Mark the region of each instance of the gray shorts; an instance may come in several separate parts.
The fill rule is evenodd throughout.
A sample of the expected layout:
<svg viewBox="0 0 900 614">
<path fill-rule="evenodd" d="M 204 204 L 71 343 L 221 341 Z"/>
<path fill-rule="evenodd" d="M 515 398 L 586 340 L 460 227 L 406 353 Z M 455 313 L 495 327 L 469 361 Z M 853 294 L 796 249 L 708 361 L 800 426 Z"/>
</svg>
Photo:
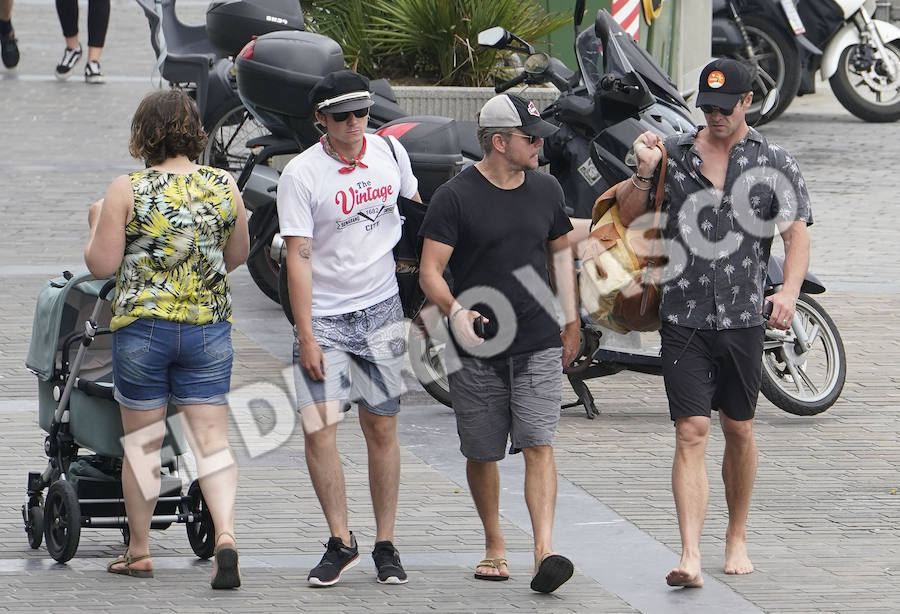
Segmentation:
<svg viewBox="0 0 900 614">
<path fill-rule="evenodd" d="M 504 458 L 507 439 L 511 442 L 509 452 L 513 454 L 529 447 L 551 445 L 560 415 L 562 379 L 561 348 L 556 347 L 501 359 L 484 360 L 478 358 L 460 357 L 462 367 L 449 375 L 450 391 L 460 439 L 460 450 L 467 459 L 478 462 L 492 462 Z"/>
<path fill-rule="evenodd" d="M 323 352 L 327 366 L 325 381 L 313 381 L 299 365 L 300 348 L 295 334 L 293 357 L 294 375 L 298 411 L 313 404 L 329 401 L 345 401 L 358 402 L 372 413 L 389 416 L 399 413 L 399 399 L 404 391 L 404 382 L 401 374 L 404 361 L 405 343 L 402 308 L 396 295 L 366 309 L 339 315 L 313 318 L 313 332 Z"/>
</svg>

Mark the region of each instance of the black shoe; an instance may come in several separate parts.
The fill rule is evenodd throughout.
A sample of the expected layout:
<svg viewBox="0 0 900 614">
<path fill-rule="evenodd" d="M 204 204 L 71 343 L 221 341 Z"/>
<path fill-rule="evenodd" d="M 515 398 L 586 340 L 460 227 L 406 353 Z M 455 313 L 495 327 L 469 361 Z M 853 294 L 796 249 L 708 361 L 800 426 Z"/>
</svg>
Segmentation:
<svg viewBox="0 0 900 614">
<path fill-rule="evenodd" d="M 330 586 L 335 584 L 340 580 L 342 572 L 358 564 L 359 556 L 356 540 L 351 531 L 350 536 L 351 544 L 348 548 L 339 537 L 332 536 L 326 545 L 327 549 L 318 565 L 310 571 L 307 579 L 309 584 L 313 586 Z"/>
<path fill-rule="evenodd" d="M 105 82 L 105 79 L 101 71 L 99 62 L 93 60 L 88 62 L 87 63 L 84 72 L 85 81 L 88 83 L 97 84 L 101 84 Z"/>
<path fill-rule="evenodd" d="M 407 575 L 402 566 L 400 559 L 399 553 L 390 541 L 378 541 L 375 545 L 372 555 L 378 571 L 377 579 L 379 583 L 386 584 L 405 584 L 408 580 Z"/>
<path fill-rule="evenodd" d="M 72 49 L 66 48 L 60 62 L 56 67 L 55 72 L 57 78 L 61 80 L 66 80 L 71 76 L 72 72 L 71 72 L 82 56 L 82 49 L 80 45 L 77 49 Z"/>
<path fill-rule="evenodd" d="M 6 68 L 14 68 L 18 64 L 20 57 L 17 41 L 12 32 L 8 36 L 0 35 L 0 55 L 2 55 L 2 62 Z"/>
</svg>

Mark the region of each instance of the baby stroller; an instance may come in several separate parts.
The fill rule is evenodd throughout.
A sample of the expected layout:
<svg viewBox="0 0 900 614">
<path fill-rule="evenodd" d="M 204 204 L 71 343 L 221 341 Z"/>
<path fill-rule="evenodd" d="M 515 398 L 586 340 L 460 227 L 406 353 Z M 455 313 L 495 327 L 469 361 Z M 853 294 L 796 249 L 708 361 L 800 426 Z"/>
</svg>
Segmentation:
<svg viewBox="0 0 900 614">
<path fill-rule="evenodd" d="M 67 271 L 61 277 L 50 280 L 39 293 L 26 365 L 38 378 L 39 404 L 39 425 L 48 433 L 43 447 L 49 461 L 43 472 L 28 472 L 27 501 L 22 510 L 26 535 L 32 549 L 39 548 L 44 538 L 51 558 L 61 563 L 70 560 L 76 554 L 82 527 L 119 528 L 127 545 L 129 538 L 121 481 L 123 431 L 118 404 L 113 399 L 109 297 L 114 288 L 114 280 L 96 280 L 90 274 L 74 275 Z M 177 420 L 172 420 L 163 443 L 160 496 L 152 520 L 151 528 L 166 529 L 173 523 L 185 523 L 191 548 L 199 558 L 207 559 L 213 554 L 215 530 L 197 479 L 191 483 L 186 496 L 182 495 L 182 481 L 178 473 L 178 458 L 187 448 Z M 177 412 L 171 404 L 167 412 L 170 417 Z"/>
</svg>

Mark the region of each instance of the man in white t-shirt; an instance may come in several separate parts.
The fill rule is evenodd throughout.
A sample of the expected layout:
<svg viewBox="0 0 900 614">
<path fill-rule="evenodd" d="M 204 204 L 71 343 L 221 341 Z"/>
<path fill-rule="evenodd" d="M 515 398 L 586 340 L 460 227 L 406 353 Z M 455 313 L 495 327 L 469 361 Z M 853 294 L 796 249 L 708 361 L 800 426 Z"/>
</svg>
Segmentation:
<svg viewBox="0 0 900 614">
<path fill-rule="evenodd" d="M 278 185 L 278 208 L 281 234 L 286 242 L 289 295 L 295 322 L 294 371 L 298 410 L 302 418 L 307 466 L 331 534 L 324 557 L 308 576 L 309 584 L 326 587 L 339 582 L 342 572 L 358 563 L 357 541 L 348 527 L 344 474 L 336 443 L 337 423 L 348 400 L 358 402 L 360 424 L 367 443 L 371 495 L 376 523 L 376 541 L 373 553 L 380 583 L 401 584 L 408 581 L 393 540 L 400 471 L 400 453 L 396 432 L 405 345 L 402 307 L 398 296 L 393 248 L 401 236 L 401 221 L 397 208 L 398 195 L 420 200 L 407 152 L 393 136 L 390 146 L 384 138 L 366 133 L 369 108 L 373 103 L 367 78 L 347 69 L 326 75 L 309 94 L 318 122 L 326 129 L 320 143 L 295 157 L 285 168 Z"/>
</svg>

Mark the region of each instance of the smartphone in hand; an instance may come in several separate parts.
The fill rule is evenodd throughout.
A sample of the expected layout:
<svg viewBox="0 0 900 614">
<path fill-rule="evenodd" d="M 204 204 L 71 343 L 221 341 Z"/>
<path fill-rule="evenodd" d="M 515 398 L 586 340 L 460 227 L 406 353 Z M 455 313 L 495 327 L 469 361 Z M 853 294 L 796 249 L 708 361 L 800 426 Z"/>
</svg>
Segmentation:
<svg viewBox="0 0 900 614">
<path fill-rule="evenodd" d="M 484 328 L 485 320 L 483 316 L 478 316 L 473 322 L 473 326 L 475 335 L 480 338 L 485 338 L 485 333 Z"/>
</svg>

